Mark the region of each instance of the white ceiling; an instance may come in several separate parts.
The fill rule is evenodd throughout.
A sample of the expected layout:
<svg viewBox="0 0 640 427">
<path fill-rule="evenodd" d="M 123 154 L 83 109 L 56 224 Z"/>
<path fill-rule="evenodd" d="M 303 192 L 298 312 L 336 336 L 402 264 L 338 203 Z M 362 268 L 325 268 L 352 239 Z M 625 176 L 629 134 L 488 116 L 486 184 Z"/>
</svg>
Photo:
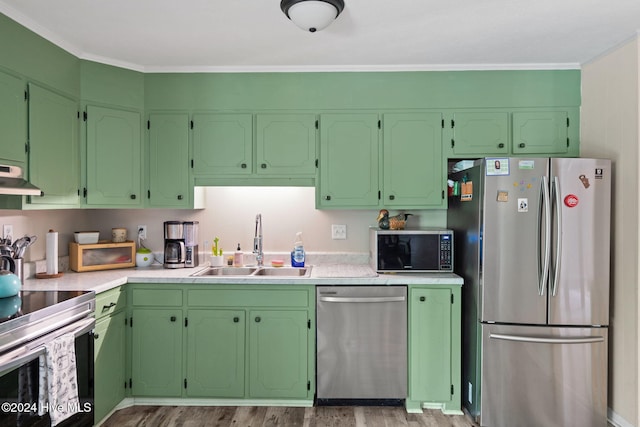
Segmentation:
<svg viewBox="0 0 640 427">
<path fill-rule="evenodd" d="M 289 21 L 280 9 L 278 0 L 0 0 L 1 12 L 80 58 L 146 72 L 388 70 L 529 69 L 576 68 L 619 44 L 636 37 L 640 28 L 640 0 L 347 0 L 343 13 L 326 30 L 308 34 Z"/>
</svg>

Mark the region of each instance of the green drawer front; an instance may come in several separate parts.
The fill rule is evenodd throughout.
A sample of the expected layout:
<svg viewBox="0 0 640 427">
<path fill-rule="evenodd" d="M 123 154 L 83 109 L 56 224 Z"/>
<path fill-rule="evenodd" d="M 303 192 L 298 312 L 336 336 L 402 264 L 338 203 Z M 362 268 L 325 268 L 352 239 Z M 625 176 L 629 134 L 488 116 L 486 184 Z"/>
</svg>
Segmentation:
<svg viewBox="0 0 640 427">
<path fill-rule="evenodd" d="M 173 289 L 160 290 L 140 289 L 133 289 L 132 294 L 132 302 L 134 306 L 158 306 L 175 307 L 182 306 L 183 300 L 181 290 Z"/>
<path fill-rule="evenodd" d="M 193 307 L 205 306 L 212 307 L 228 307 L 232 306 L 243 307 L 309 307 L 309 291 L 305 289 L 289 290 L 238 290 L 208 289 L 206 290 L 189 290 L 187 298 L 188 306 Z"/>
<path fill-rule="evenodd" d="M 117 311 L 126 307 L 126 293 L 122 288 L 118 287 L 108 291 L 101 293 L 96 296 L 95 317 L 98 319 L 109 315 Z"/>
</svg>

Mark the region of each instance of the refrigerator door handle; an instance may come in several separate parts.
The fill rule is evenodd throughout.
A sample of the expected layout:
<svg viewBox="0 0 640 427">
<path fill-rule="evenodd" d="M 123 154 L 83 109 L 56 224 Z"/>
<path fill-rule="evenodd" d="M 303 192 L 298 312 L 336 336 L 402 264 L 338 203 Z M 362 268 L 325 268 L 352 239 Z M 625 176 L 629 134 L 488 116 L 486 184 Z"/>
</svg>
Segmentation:
<svg viewBox="0 0 640 427">
<path fill-rule="evenodd" d="M 530 343 L 560 344 L 578 344 L 591 343 L 604 342 L 604 337 L 600 336 L 595 336 L 568 338 L 536 337 L 514 335 L 496 334 L 489 334 L 490 338 L 493 339 Z"/>
<path fill-rule="evenodd" d="M 552 196 L 554 200 L 556 216 L 555 220 L 556 230 L 556 248 L 555 261 L 553 265 L 553 279 L 551 285 L 551 296 L 555 297 L 557 293 L 557 289 L 558 285 L 561 266 L 560 264 L 562 245 L 562 216 L 561 212 L 562 210 L 560 189 L 559 186 L 559 179 L 555 175 L 552 186 Z"/>
<path fill-rule="evenodd" d="M 546 176 L 543 176 L 541 181 L 540 206 L 538 221 L 538 294 L 544 297 L 544 291 L 549 275 L 549 268 L 551 253 L 551 211 L 549 191 L 549 187 Z M 542 255 L 542 234 L 540 229 L 542 224 L 542 220 L 543 214 L 545 223 L 544 234 L 544 255 Z"/>
</svg>

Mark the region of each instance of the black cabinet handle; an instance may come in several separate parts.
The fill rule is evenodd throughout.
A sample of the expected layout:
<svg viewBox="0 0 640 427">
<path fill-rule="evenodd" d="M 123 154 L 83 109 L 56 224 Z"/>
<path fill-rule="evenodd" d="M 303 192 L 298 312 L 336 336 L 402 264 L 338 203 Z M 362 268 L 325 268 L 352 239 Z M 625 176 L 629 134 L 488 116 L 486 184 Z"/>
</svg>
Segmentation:
<svg viewBox="0 0 640 427">
<path fill-rule="evenodd" d="M 170 320 L 171 322 L 175 322 L 177 320 L 176 317 L 177 316 L 171 316 Z"/>
<path fill-rule="evenodd" d="M 389 198 L 391 200 L 395 200 L 395 196 L 394 195 L 390 195 Z"/>
<path fill-rule="evenodd" d="M 183 200 L 183 195 L 178 195 L 177 198 L 179 200 Z"/>
<path fill-rule="evenodd" d="M 422 302 L 424 302 L 426 299 L 426 297 L 422 296 L 418 299 Z"/>
<path fill-rule="evenodd" d="M 261 166 L 262 169 L 266 169 L 267 167 L 268 166 L 264 163 L 262 163 Z"/>
<path fill-rule="evenodd" d="M 108 310 L 113 307 L 117 305 L 116 304 L 115 302 L 112 302 L 108 305 L 104 305 L 102 310 L 103 312 Z"/>
<path fill-rule="evenodd" d="M 525 148 L 526 143 L 525 145 L 525 143 L 520 143 L 519 146 L 519 148 Z"/>
<path fill-rule="evenodd" d="M 504 148 L 504 143 L 499 143 L 498 146 L 498 148 Z"/>
<path fill-rule="evenodd" d="M 133 201 L 134 200 L 136 199 L 136 195 L 135 194 L 131 194 L 130 197 Z"/>
<path fill-rule="evenodd" d="M 255 318 L 255 322 L 258 323 L 262 320 L 261 319 L 259 316 Z"/>
<path fill-rule="evenodd" d="M 331 201 L 331 196 L 327 195 L 326 197 L 325 195 L 325 200 L 329 201 L 330 199 Z"/>
<path fill-rule="evenodd" d="M 239 316 L 238 318 L 237 316 L 233 318 L 233 322 L 236 323 L 240 322 L 239 321 Z"/>
<path fill-rule="evenodd" d="M 94 333 L 94 340 L 95 340 L 99 339 L 99 335 L 98 333 Z"/>
<path fill-rule="evenodd" d="M 246 163 L 242 163 L 241 166 L 241 168 L 245 169 L 247 168 L 247 164 Z"/>
</svg>

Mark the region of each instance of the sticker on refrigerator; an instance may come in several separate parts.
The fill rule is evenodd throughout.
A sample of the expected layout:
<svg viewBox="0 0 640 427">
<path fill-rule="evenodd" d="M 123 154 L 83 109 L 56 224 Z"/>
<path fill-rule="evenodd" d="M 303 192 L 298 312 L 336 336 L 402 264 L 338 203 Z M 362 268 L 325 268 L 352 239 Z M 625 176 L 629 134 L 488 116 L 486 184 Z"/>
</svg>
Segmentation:
<svg viewBox="0 0 640 427">
<path fill-rule="evenodd" d="M 518 163 L 518 168 L 522 170 L 533 170 L 535 167 L 535 161 L 533 160 L 520 160 Z"/>
<path fill-rule="evenodd" d="M 486 176 L 502 176 L 509 175 L 509 158 L 486 158 Z"/>
<path fill-rule="evenodd" d="M 470 181 L 465 182 L 461 183 L 460 187 L 461 193 L 461 201 L 470 201 L 472 200 L 473 192 L 473 183 Z"/>
<path fill-rule="evenodd" d="M 586 177 L 587 176 L 583 174 L 579 176 L 579 179 L 582 183 L 585 189 L 589 188 L 590 184 L 588 178 Z"/>
<path fill-rule="evenodd" d="M 529 208 L 528 202 L 528 198 L 518 198 L 518 212 L 525 213 L 523 212 L 528 212 L 528 206 Z"/>
<path fill-rule="evenodd" d="M 601 168 L 596 168 L 595 171 L 595 179 L 603 179 L 603 169 Z"/>
<path fill-rule="evenodd" d="M 579 201 L 578 197 L 576 195 L 572 194 L 568 194 L 564 199 L 564 203 L 567 207 L 572 208 L 578 205 Z"/>
<path fill-rule="evenodd" d="M 508 191 L 506 191 L 498 190 L 497 197 L 496 201 L 497 200 L 499 202 L 508 202 L 509 196 L 509 195 Z"/>
</svg>

